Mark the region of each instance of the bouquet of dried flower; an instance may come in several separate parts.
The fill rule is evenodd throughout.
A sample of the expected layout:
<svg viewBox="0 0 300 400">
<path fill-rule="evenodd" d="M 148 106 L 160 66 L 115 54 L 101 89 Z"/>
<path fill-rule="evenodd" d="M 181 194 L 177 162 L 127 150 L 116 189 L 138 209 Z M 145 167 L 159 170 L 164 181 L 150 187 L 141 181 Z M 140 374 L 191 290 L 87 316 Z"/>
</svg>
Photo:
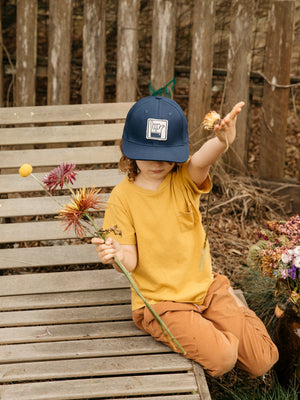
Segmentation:
<svg viewBox="0 0 300 400">
<path fill-rule="evenodd" d="M 70 191 L 71 197 L 71 201 L 67 204 L 63 205 L 59 203 L 60 209 L 57 216 L 62 222 L 64 226 L 64 230 L 69 231 L 72 227 L 77 237 L 81 238 L 85 237 L 88 233 L 92 236 L 101 238 L 105 240 L 110 232 L 118 235 L 122 235 L 121 231 L 115 226 L 105 230 L 97 226 L 95 222 L 95 213 L 105 209 L 105 204 L 101 199 L 100 190 L 94 187 L 87 189 L 83 187 L 75 192 L 71 186 L 76 179 L 78 171 L 75 164 L 63 163 L 45 175 L 42 182 L 32 173 L 33 170 L 31 164 L 23 164 L 19 170 L 19 174 L 23 177 L 32 176 L 53 199 L 57 202 L 56 198 L 51 193 L 58 188 L 62 189 L 65 187 Z M 172 348 L 176 351 L 176 346 L 182 354 L 186 353 L 164 322 L 143 296 L 130 274 L 117 257 L 115 257 L 115 261 L 130 283 L 132 287 L 140 297 L 158 322 L 164 334 L 168 340 Z"/>
<path fill-rule="evenodd" d="M 259 268 L 262 274 L 276 279 L 275 292 L 275 296 L 282 285 L 287 294 L 287 299 L 286 304 L 279 304 L 276 306 L 275 313 L 277 317 L 281 317 L 287 307 L 292 307 L 295 312 L 300 315 L 300 216 L 296 215 L 291 217 L 288 221 L 271 221 L 267 223 L 265 228 L 261 228 L 258 233 L 258 242 L 250 247 L 247 259 L 247 263 L 250 267 Z"/>
</svg>

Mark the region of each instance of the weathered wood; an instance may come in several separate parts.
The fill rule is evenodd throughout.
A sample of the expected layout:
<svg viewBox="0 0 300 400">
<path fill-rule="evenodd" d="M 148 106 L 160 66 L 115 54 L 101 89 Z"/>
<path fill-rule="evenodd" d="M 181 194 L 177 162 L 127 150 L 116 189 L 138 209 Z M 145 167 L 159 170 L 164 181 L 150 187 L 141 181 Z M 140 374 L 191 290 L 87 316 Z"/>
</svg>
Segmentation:
<svg viewBox="0 0 300 400">
<path fill-rule="evenodd" d="M 193 370 L 195 377 L 196 382 L 198 387 L 198 391 L 200 396 L 200 400 L 211 400 L 211 398 L 209 390 L 207 385 L 206 380 L 205 374 L 201 366 L 197 363 L 193 361 L 192 362 Z"/>
<path fill-rule="evenodd" d="M 176 0 L 155 0 L 153 4 L 153 14 L 152 37 L 151 69 L 151 84 L 154 89 L 157 90 L 163 87 L 173 79 L 174 75 L 175 52 L 176 34 Z"/>
<path fill-rule="evenodd" d="M 8 296 L 0 296 L 0 311 L 5 311 L 33 309 L 42 309 L 67 307 L 86 306 L 117 304 L 126 304 L 130 303 L 130 288 L 119 288 L 117 289 L 107 289 L 87 291 L 77 292 L 47 293 L 23 295 L 19 294 Z"/>
<path fill-rule="evenodd" d="M 260 177 L 267 180 L 280 180 L 284 174 L 285 152 L 285 139 L 287 120 L 288 103 L 289 89 L 276 85 L 288 85 L 290 77 L 290 66 L 292 46 L 292 40 L 294 28 L 295 1 L 277 1 L 272 1 L 269 16 L 267 43 L 266 53 L 265 58 L 264 73 L 268 81 L 265 81 L 264 85 L 263 106 L 262 104 L 263 118 L 261 129 L 259 168 Z"/>
<path fill-rule="evenodd" d="M 166 374 L 151 376 L 152 375 L 109 378 L 96 378 L 85 380 L 57 381 L 9 385 L 3 385 L 0 392 L 3 400 L 44 400 L 47 392 L 47 398 L 53 400 L 89 398 L 108 398 L 116 396 L 132 396 L 136 395 L 181 393 L 192 392 L 197 389 L 193 375 L 189 374 L 177 373 L 179 374 Z"/>
<path fill-rule="evenodd" d="M 34 310 L 24 311 L 2 312 L 1 317 L 0 326 L 3 327 L 29 325 L 41 325 L 54 324 L 73 323 L 96 322 L 112 320 L 127 320 L 131 318 L 131 306 L 128 304 L 124 305 L 118 305 L 94 307 L 82 307 L 48 310 Z"/>
<path fill-rule="evenodd" d="M 129 283 L 123 274 L 118 273 L 114 270 L 106 269 L 108 270 L 74 271 L 50 273 L 44 273 L 25 275 L 9 275 L 1 276 L 0 283 L 0 292 L 2 296 L 15 295 L 28 295 L 44 293 L 58 293 L 83 291 L 90 290 L 88 291 L 103 289 L 120 289 L 129 287 Z"/>
<path fill-rule="evenodd" d="M 248 139 L 247 137 L 249 97 L 249 83 L 251 63 L 251 42 L 253 23 L 255 8 L 254 0 L 233 0 L 231 3 L 231 25 L 229 39 L 229 43 L 227 67 L 227 74 L 225 92 L 225 101 L 223 113 L 226 115 L 238 101 L 244 101 L 245 105 L 237 120 L 236 129 L 238 133 L 236 139 L 224 157 L 227 166 L 235 172 L 245 172 L 247 163 L 247 157 Z"/>
<path fill-rule="evenodd" d="M 48 342 L 21 344 L 4 345 L 0 346 L 0 355 L 1 363 L 37 361 L 71 359 L 90 357 L 103 357 L 140 354 L 147 354 L 151 353 L 155 354 L 171 352 L 170 348 L 155 340 L 150 336 L 139 336 L 135 337 L 113 338 L 108 338 L 104 340 L 100 339 L 90 339 L 74 341 L 68 341 Z M 1 386 L 0 393 L 1 395 Z"/>
<path fill-rule="evenodd" d="M 136 97 L 138 60 L 138 23 L 140 0 L 118 0 L 118 25 L 117 48 L 117 76 L 116 97 L 116 101 L 135 101 Z"/>
<path fill-rule="evenodd" d="M 15 96 L 16 106 L 35 106 L 36 91 L 35 89 L 36 69 L 37 47 L 37 0 L 31 0 L 25 1 L 21 0 L 17 0 L 17 21 L 16 44 L 16 94 Z"/>
<path fill-rule="evenodd" d="M 81 125 L 55 126 L 33 127 L 9 128 L 1 130 L 0 141 L 0 145 L 24 145 L 29 144 L 72 143 L 78 143 L 92 141 L 112 141 L 121 139 L 124 124 L 111 124 L 95 125 L 97 124 Z"/>
<path fill-rule="evenodd" d="M 58 378 L 61 379 L 81 377 L 87 377 L 91 376 L 91 370 L 95 376 L 102 376 L 143 373 L 179 372 L 183 370 L 190 370 L 190 362 L 177 354 L 157 354 L 155 355 L 142 355 L 107 358 L 98 358 L 63 360 L 47 362 L 27 363 L 25 369 L 23 364 L 14 364 L 0 365 L 0 382 L 21 381 L 54 379 Z M 199 396 L 195 398 L 199 400 Z"/>
<path fill-rule="evenodd" d="M 2 6 L 3 2 L 1 0 L 0 3 L 0 107 L 3 107 L 4 103 L 4 89 L 3 70 L 3 46 L 2 48 L 3 43 L 2 26 Z"/>
<path fill-rule="evenodd" d="M 104 86 L 105 58 L 105 45 L 106 41 L 105 26 L 105 10 L 106 0 L 84 0 L 84 7 L 83 38 L 83 50 L 82 73 L 82 103 L 99 103 L 104 101 Z"/>
<path fill-rule="evenodd" d="M 49 0 L 49 37 L 48 60 L 48 81 L 47 102 L 49 105 L 60 104 L 68 104 L 70 96 L 70 81 L 71 59 L 71 39 L 72 31 L 71 27 L 72 23 L 72 0 Z"/>
<path fill-rule="evenodd" d="M 28 163 L 35 167 L 42 166 L 51 166 L 55 167 L 64 162 L 67 163 L 74 163 L 78 165 L 83 164 L 89 164 L 116 163 L 120 160 L 120 151 L 119 146 L 107 146 L 94 148 L 96 147 L 58 148 L 53 151 L 53 149 L 42 149 L 38 151 L 34 150 L 25 150 L 7 151 L 2 153 L 0 161 L 0 168 L 19 168 L 23 163 Z"/>
<path fill-rule="evenodd" d="M 120 120 L 125 118 L 129 110 L 134 103 L 104 103 L 100 104 L 78 105 L 46 106 L 26 107 L 0 108 L 0 115 L 1 125 L 12 125 L 44 123 L 54 123 L 79 122 L 108 120 Z"/>
<path fill-rule="evenodd" d="M 91 186 L 97 184 L 97 187 L 112 187 L 121 181 L 125 177 L 118 170 L 108 169 L 94 170 L 92 175 L 90 171 L 81 170 L 78 176 L 72 187 L 77 189 L 83 186 L 86 187 Z M 42 189 L 38 182 L 32 179 L 28 178 L 25 179 L 19 175 L 13 174 L 9 175 L 0 175 L 0 193 L 18 193 L 22 192 L 25 193 L 35 191 L 41 191 Z M 37 178 L 41 181 L 46 173 L 34 173 Z M 20 164 L 15 166 L 19 169 Z M 2 198 L 0 204 L 2 204 Z"/>
<path fill-rule="evenodd" d="M 210 111 L 213 58 L 214 35 L 215 25 L 215 9 L 216 7 L 215 0 L 194 1 L 193 14 L 193 27 L 192 36 L 193 38 L 192 49 L 191 67 L 189 89 L 189 99 L 188 118 L 190 142 L 192 151 L 196 151 L 200 146 L 204 135 L 201 129 L 201 124 L 206 113 Z"/>
</svg>

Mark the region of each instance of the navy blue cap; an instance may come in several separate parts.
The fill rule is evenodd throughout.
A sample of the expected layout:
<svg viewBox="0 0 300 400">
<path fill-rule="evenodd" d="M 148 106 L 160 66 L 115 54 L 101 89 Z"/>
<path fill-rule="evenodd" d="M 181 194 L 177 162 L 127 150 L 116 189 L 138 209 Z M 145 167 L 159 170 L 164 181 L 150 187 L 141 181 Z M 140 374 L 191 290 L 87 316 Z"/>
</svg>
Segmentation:
<svg viewBox="0 0 300 400">
<path fill-rule="evenodd" d="M 189 156 L 189 142 L 187 121 L 182 109 L 174 100 L 165 97 L 157 96 L 149 96 L 142 99 L 135 103 L 133 107 L 128 112 L 123 132 L 122 150 L 125 156 L 130 159 L 139 160 L 165 161 L 181 163 L 185 162 Z"/>
</svg>

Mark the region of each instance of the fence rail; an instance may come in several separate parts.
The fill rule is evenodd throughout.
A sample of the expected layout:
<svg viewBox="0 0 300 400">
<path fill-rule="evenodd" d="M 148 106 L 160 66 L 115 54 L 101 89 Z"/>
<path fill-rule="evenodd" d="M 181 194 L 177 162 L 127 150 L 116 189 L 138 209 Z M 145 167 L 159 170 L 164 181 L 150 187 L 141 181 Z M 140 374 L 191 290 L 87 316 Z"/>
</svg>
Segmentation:
<svg viewBox="0 0 300 400">
<path fill-rule="evenodd" d="M 299 57 L 300 5 L 294 0 L 285 1 L 271 0 L 204 0 L 200 1 L 174 0 L 17 0 L 0 3 L 0 38 L 2 45 L 0 54 L 0 79 L 0 105 L 30 106 L 41 105 L 38 84 L 46 78 L 47 105 L 69 104 L 73 102 L 72 87 L 76 78 L 73 73 L 76 68 L 80 95 L 75 102 L 92 103 L 111 101 L 133 101 L 149 93 L 148 87 L 165 95 L 171 95 L 180 102 L 182 93 L 186 94 L 185 109 L 188 119 L 192 147 L 197 148 L 202 140 L 201 122 L 206 112 L 214 105 L 212 97 L 213 90 L 219 90 L 218 101 L 224 115 L 239 100 L 245 101 L 246 105 L 238 120 L 237 127 L 239 134 L 225 161 L 234 171 L 246 173 L 249 137 L 249 116 L 251 105 L 251 70 L 258 70 L 259 81 L 263 83 L 261 107 L 262 111 L 259 171 L 261 179 L 280 180 L 284 177 L 285 136 L 291 89 L 295 92 L 299 87 L 300 76 Z M 74 51 L 78 34 L 83 39 Z M 42 47 L 47 47 L 47 54 L 40 55 Z M 15 34 L 16 47 L 11 46 Z M 14 16 L 16 29 L 12 29 Z M 220 52 L 223 58 L 220 69 Z"/>
</svg>

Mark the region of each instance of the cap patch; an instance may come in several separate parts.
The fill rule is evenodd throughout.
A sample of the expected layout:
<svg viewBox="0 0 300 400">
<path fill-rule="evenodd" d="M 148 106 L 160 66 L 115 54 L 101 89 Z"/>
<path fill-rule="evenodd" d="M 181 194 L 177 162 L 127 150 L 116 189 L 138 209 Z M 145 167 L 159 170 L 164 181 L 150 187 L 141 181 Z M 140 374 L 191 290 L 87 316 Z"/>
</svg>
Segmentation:
<svg viewBox="0 0 300 400">
<path fill-rule="evenodd" d="M 165 141 L 167 140 L 168 130 L 168 121 L 169 120 L 148 118 L 147 120 L 146 137 L 148 139 L 156 140 Z"/>
</svg>

